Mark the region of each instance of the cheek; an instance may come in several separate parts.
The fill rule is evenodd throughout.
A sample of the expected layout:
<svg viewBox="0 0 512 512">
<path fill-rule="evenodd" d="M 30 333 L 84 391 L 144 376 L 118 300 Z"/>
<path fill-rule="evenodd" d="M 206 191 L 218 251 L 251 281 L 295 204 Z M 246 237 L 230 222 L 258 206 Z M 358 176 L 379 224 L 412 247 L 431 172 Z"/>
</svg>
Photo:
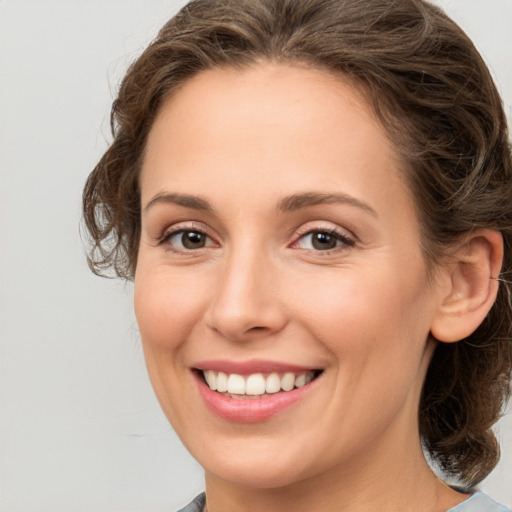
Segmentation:
<svg viewBox="0 0 512 512">
<path fill-rule="evenodd" d="M 179 275 L 175 275 L 166 267 L 153 267 L 146 269 L 143 265 L 139 265 L 135 279 L 134 308 L 140 333 L 148 375 L 161 406 L 171 424 L 175 426 L 192 421 L 194 418 L 187 418 L 188 408 L 182 403 L 188 392 L 187 385 L 186 366 L 183 360 L 187 340 L 197 325 L 197 319 L 203 306 L 200 298 L 205 296 L 204 291 L 194 286 L 194 282 Z"/>
<path fill-rule="evenodd" d="M 414 279 L 409 273 L 404 273 L 390 264 L 381 266 L 387 270 L 383 272 L 378 268 L 366 267 L 365 272 L 359 272 L 355 269 L 340 269 L 336 277 L 326 275 L 325 280 L 316 280 L 315 284 L 303 282 L 304 289 L 296 295 L 303 297 L 297 304 L 302 311 L 298 316 L 304 319 L 309 329 L 315 332 L 315 337 L 323 342 L 342 362 L 351 355 L 351 364 L 362 365 L 370 360 L 381 361 L 386 360 L 388 365 L 399 366 L 414 353 L 420 355 L 429 332 L 429 314 L 420 272 Z"/>
<path fill-rule="evenodd" d="M 322 286 L 304 288 L 302 295 L 306 297 L 300 305 L 303 312 L 299 316 L 305 320 L 304 326 L 331 354 L 332 366 L 337 393 L 333 393 L 330 407 L 325 412 L 326 424 L 338 424 L 340 411 L 357 411 L 357 414 L 347 415 L 343 424 L 344 434 L 347 438 L 355 432 L 361 433 L 360 439 L 370 438 L 380 426 L 389 424 L 409 400 L 416 400 L 424 378 L 424 364 L 428 355 L 426 351 L 429 325 L 424 293 L 417 280 L 404 278 L 397 269 L 387 266 L 386 273 L 347 273 L 340 272 L 339 284 L 333 285 L 337 280 L 325 281 Z"/>
<path fill-rule="evenodd" d="M 205 297 L 203 281 L 203 287 L 198 286 L 202 281 L 198 279 L 189 279 L 186 273 L 172 273 L 165 268 L 148 271 L 141 270 L 136 274 L 135 284 L 134 305 L 135 313 L 144 346 L 155 350 L 166 351 L 175 349 L 185 341 L 186 334 L 193 329 L 204 306 L 201 297 Z"/>
</svg>

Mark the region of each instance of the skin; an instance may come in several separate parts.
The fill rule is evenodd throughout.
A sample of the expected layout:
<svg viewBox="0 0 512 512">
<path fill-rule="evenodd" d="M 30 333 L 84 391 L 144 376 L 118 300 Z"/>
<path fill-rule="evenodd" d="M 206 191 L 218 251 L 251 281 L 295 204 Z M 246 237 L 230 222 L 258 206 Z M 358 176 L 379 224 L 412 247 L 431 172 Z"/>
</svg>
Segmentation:
<svg viewBox="0 0 512 512">
<path fill-rule="evenodd" d="M 279 64 L 261 63 L 245 70 L 215 69 L 200 73 L 181 88 L 163 106 L 151 130 L 141 174 L 142 229 L 135 283 L 135 305 L 149 376 L 164 412 L 187 448 L 205 469 L 208 512 L 294 510 L 393 511 L 408 510 L 441 512 L 467 498 L 449 488 L 432 474 L 423 456 L 418 432 L 417 413 L 421 389 L 434 344 L 429 334 L 447 294 L 447 279 L 429 283 L 412 197 L 403 180 L 400 160 L 357 86 L 321 71 Z M 194 364 L 209 359 L 250 360 L 259 358 L 324 369 L 314 388 L 297 404 L 264 422 L 242 424 L 225 421 L 206 409 L 190 371 Z M 303 193 L 339 194 L 353 199 L 280 211 L 284 198 Z M 308 231 L 334 230 L 351 241 L 328 251 L 315 249 Z M 206 233 L 204 248 L 184 249 L 180 233 L 163 240 L 164 235 L 179 229 Z M 185 194 L 209 203 L 210 210 L 158 199 L 163 194 Z"/>
</svg>

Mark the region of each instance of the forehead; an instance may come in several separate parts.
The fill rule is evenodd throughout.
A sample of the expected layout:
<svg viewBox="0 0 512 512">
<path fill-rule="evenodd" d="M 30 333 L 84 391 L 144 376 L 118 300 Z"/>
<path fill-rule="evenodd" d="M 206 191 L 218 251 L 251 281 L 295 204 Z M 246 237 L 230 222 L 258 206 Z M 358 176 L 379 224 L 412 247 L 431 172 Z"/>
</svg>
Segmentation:
<svg viewBox="0 0 512 512">
<path fill-rule="evenodd" d="M 274 63 L 261 63 L 246 69 L 218 68 L 201 72 L 185 84 L 164 103 L 149 135 L 141 177 L 142 202 L 170 187 L 176 192 L 190 193 L 193 188 L 214 192 L 224 183 L 224 193 L 237 192 L 241 198 L 250 189 L 252 197 L 258 193 L 269 196 L 268 184 L 272 184 L 272 190 L 275 196 L 310 190 L 341 188 L 344 193 L 363 195 L 370 203 L 383 193 L 409 195 L 399 172 L 401 163 L 384 130 L 366 99 L 362 88 L 350 81 L 321 70 Z"/>
</svg>

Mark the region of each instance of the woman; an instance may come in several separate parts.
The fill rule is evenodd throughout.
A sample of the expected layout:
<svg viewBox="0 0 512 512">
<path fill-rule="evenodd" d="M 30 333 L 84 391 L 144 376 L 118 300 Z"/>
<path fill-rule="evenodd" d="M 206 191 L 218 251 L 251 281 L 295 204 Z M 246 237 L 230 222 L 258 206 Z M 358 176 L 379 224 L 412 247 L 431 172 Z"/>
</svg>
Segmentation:
<svg viewBox="0 0 512 512">
<path fill-rule="evenodd" d="M 90 176 L 84 192 L 84 215 L 93 243 L 89 264 L 97 274 L 113 268 L 118 276 L 135 280 L 135 308 L 150 379 L 164 412 L 187 448 L 205 469 L 206 492 L 183 510 L 234 511 L 506 511 L 474 488 L 498 461 L 499 449 L 491 428 L 508 400 L 512 359 L 510 290 L 506 278 L 512 266 L 512 163 L 503 108 L 489 73 L 469 39 L 440 10 L 421 0 L 196 0 L 170 20 L 125 76 L 112 110 L 113 143 Z M 454 489 L 435 476 L 425 459 L 424 450 L 447 476 L 456 477 L 464 487 Z"/>
</svg>

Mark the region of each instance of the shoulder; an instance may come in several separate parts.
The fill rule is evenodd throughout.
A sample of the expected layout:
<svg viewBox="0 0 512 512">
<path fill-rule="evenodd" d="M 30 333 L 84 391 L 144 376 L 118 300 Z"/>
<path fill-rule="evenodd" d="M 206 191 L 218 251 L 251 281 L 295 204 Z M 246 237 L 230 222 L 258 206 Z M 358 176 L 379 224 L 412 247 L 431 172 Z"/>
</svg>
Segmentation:
<svg viewBox="0 0 512 512">
<path fill-rule="evenodd" d="M 206 499 L 205 498 L 205 493 L 201 493 L 201 494 L 197 496 L 194 500 L 185 507 L 179 510 L 178 512 L 202 512 L 203 508 L 204 508 Z"/>
<path fill-rule="evenodd" d="M 504 506 L 497 503 L 481 491 L 476 492 L 466 500 L 458 505 L 450 509 L 446 512 L 512 512 Z"/>
</svg>

